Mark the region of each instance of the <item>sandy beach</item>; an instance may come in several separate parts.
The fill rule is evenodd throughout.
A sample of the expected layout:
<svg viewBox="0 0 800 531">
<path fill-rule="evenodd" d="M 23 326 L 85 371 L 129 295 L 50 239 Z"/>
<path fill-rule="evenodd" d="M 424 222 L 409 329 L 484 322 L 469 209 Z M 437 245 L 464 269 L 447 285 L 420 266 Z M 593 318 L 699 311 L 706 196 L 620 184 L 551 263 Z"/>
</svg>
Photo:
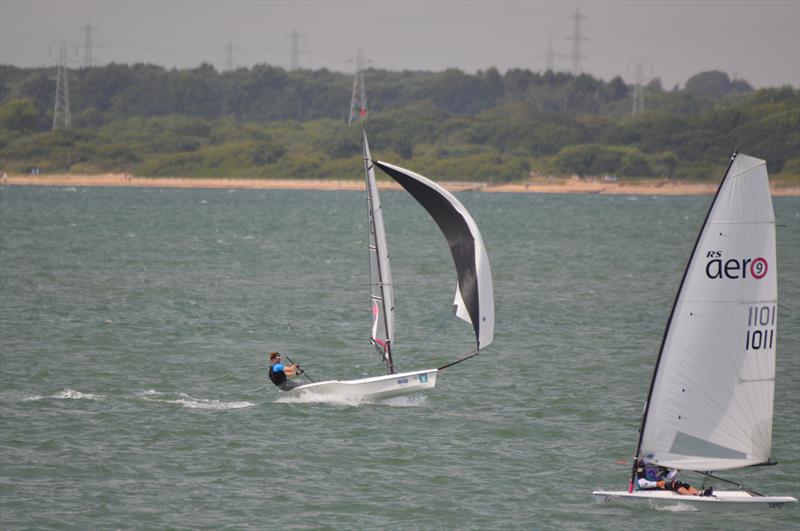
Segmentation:
<svg viewBox="0 0 800 531">
<path fill-rule="evenodd" d="M 8 175 L 0 183 L 6 185 L 93 187 L 150 187 L 173 188 L 240 189 L 312 190 L 342 191 L 347 190 L 363 190 L 364 181 L 314 180 L 230 179 L 226 178 L 148 178 L 119 174 L 84 175 L 53 174 L 49 175 Z M 623 195 L 696 195 L 713 194 L 717 187 L 716 183 L 691 183 L 663 180 L 628 182 L 590 182 L 574 179 L 556 179 L 552 180 L 539 180 L 495 185 L 484 183 L 454 181 L 441 183 L 448 191 L 457 192 L 470 190 L 491 193 L 542 193 L 561 194 L 565 193 Z M 771 192 L 775 196 L 800 196 L 800 187 L 773 187 Z M 399 185 L 390 181 L 380 181 L 382 189 L 400 189 Z"/>
</svg>

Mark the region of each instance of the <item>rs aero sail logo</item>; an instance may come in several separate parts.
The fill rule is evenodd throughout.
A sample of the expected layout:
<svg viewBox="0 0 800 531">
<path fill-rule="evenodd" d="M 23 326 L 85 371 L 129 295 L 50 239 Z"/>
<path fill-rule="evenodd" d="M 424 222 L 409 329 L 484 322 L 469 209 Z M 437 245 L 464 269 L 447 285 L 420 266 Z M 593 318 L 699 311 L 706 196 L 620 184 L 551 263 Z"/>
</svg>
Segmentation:
<svg viewBox="0 0 800 531">
<path fill-rule="evenodd" d="M 751 278 L 757 280 L 761 279 L 767 274 L 769 267 L 767 260 L 763 257 L 753 258 L 734 258 L 724 259 L 722 251 L 708 251 L 706 254 L 708 261 L 706 265 L 706 273 L 709 279 L 744 279 Z"/>
</svg>

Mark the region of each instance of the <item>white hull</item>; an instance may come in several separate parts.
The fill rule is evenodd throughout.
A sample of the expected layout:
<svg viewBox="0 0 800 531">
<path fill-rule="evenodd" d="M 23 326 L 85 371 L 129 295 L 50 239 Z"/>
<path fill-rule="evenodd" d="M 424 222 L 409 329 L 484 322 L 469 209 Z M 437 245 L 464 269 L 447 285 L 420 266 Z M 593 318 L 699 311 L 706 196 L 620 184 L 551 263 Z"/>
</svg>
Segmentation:
<svg viewBox="0 0 800 531">
<path fill-rule="evenodd" d="M 285 392 L 283 396 L 292 397 L 327 397 L 348 400 L 356 400 L 371 401 L 387 399 L 423 391 L 435 387 L 438 369 L 430 369 L 352 380 L 340 381 L 334 380 L 309 383 Z"/>
<path fill-rule="evenodd" d="M 603 503 L 618 501 L 633 503 L 645 504 L 658 508 L 671 508 L 677 510 L 712 512 L 735 512 L 758 511 L 783 508 L 785 504 L 798 502 L 794 497 L 784 496 L 755 496 L 743 491 L 716 491 L 713 496 L 692 496 L 682 495 L 669 491 L 656 490 L 652 491 L 643 490 L 630 493 L 626 491 L 594 491 L 593 494 L 598 502 Z"/>
</svg>

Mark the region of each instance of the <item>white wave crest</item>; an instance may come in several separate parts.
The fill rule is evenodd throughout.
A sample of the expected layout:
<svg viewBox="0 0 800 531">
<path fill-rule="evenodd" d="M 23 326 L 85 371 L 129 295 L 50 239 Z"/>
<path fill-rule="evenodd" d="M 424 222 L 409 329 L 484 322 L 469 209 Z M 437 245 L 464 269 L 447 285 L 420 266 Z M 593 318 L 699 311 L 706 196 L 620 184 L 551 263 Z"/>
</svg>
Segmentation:
<svg viewBox="0 0 800 531">
<path fill-rule="evenodd" d="M 362 399 L 333 395 L 302 394 L 297 396 L 286 396 L 280 395 L 276 401 L 279 403 L 304 404 L 312 404 L 317 403 L 344 406 L 358 406 L 369 403 Z"/>
<path fill-rule="evenodd" d="M 72 389 L 67 388 L 55 394 L 50 396 L 49 398 L 61 399 L 71 399 L 78 400 L 82 399 L 89 400 L 102 400 L 105 398 L 103 395 L 99 395 L 90 393 L 85 393 Z"/>
<path fill-rule="evenodd" d="M 427 402 L 427 396 L 423 395 L 410 395 L 406 396 L 396 397 L 381 402 L 381 404 L 396 407 L 419 407 L 423 405 Z"/>
<path fill-rule="evenodd" d="M 426 402 L 427 398 L 422 395 L 413 395 L 397 397 L 383 400 L 368 400 L 361 398 L 332 395 L 312 394 L 309 393 L 296 396 L 279 396 L 276 402 L 281 403 L 304 404 L 312 404 L 316 403 L 343 406 L 357 407 L 365 405 L 378 405 L 392 407 L 418 407 L 422 405 Z"/>
<path fill-rule="evenodd" d="M 223 410 L 228 410 L 255 407 L 254 403 L 246 401 L 223 401 L 215 399 L 208 399 L 196 398 L 184 393 L 173 394 L 163 393 L 152 389 L 139 394 L 146 401 L 180 405 L 188 409 Z M 165 397 L 163 398 L 151 398 L 153 397 Z"/>
<path fill-rule="evenodd" d="M 665 506 L 654 504 L 654 508 L 659 511 L 674 512 L 695 512 L 699 511 L 699 509 L 689 504 L 685 504 L 679 503 L 675 505 L 669 505 Z"/>
</svg>

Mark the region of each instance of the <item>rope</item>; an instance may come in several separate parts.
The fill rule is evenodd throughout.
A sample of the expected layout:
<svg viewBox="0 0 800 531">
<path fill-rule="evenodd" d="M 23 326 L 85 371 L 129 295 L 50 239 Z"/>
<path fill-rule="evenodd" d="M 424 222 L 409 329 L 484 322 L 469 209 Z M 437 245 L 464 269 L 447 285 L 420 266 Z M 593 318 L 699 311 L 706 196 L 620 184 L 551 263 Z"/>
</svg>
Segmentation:
<svg viewBox="0 0 800 531">
<path fill-rule="evenodd" d="M 425 345 L 429 342 L 433 335 L 439 332 L 443 328 L 445 323 L 452 317 L 452 314 L 446 314 L 441 320 L 437 326 L 430 333 L 423 341 L 422 344 Z"/>
<path fill-rule="evenodd" d="M 737 482 L 716 476 L 709 472 L 697 472 L 704 476 L 730 484 L 737 486 L 741 490 L 757 496 L 763 497 L 765 495 L 750 489 L 746 488 L 745 486 Z M 705 485 L 705 479 L 704 481 L 704 487 Z"/>
<path fill-rule="evenodd" d="M 462 357 L 440 367 L 436 370 L 442 371 L 445 369 L 467 360 L 474 357 L 479 355 L 479 351 L 470 349 L 465 356 Z"/>
</svg>

